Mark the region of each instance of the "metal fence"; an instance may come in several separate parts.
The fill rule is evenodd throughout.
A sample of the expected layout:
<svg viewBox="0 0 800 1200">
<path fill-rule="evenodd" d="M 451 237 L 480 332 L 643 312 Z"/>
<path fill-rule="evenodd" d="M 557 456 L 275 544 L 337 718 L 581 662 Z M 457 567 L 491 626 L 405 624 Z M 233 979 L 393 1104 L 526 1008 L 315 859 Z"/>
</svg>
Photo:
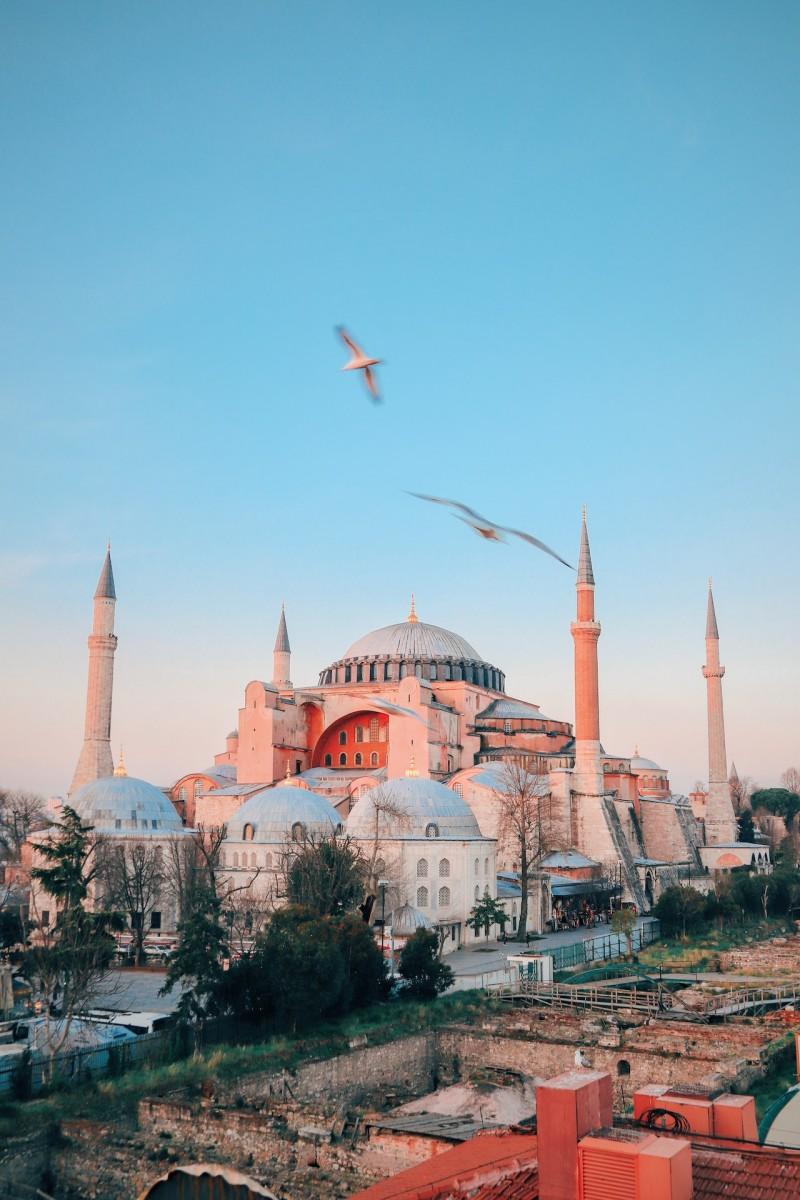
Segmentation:
<svg viewBox="0 0 800 1200">
<path fill-rule="evenodd" d="M 541 951 L 553 956 L 553 966 L 555 971 L 623 956 L 629 953 L 628 941 L 624 935 L 608 933 L 554 948 Z M 631 935 L 630 952 L 635 953 L 660 938 L 660 922 L 656 919 L 649 919 L 636 926 Z"/>
</svg>

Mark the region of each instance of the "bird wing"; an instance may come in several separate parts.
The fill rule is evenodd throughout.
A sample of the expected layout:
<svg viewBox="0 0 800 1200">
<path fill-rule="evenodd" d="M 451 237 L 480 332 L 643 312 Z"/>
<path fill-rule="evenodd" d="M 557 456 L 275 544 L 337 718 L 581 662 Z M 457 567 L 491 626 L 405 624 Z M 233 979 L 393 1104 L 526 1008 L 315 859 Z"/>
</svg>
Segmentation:
<svg viewBox="0 0 800 1200">
<path fill-rule="evenodd" d="M 571 570 L 576 569 L 543 542 L 532 535 L 522 531 L 507 527 L 498 527 L 511 534 L 538 548 L 554 558 Z"/>
<path fill-rule="evenodd" d="M 378 389 L 374 374 L 370 367 L 364 368 L 364 376 L 366 384 L 374 403 L 381 403 L 381 398 Z"/>
<path fill-rule="evenodd" d="M 468 527 L 483 537 L 482 529 L 490 529 L 494 536 L 486 540 L 494 540 L 500 542 L 506 542 L 499 531 L 501 527 L 496 526 L 492 523 L 482 521 L 478 524 L 473 520 L 459 515 L 453 512 L 452 516 L 468 525 Z"/>
<path fill-rule="evenodd" d="M 363 350 L 356 344 L 348 334 L 343 326 L 336 327 L 336 331 L 346 345 L 356 357 L 365 357 Z"/>
<path fill-rule="evenodd" d="M 498 528 L 495 523 L 487 519 L 473 509 L 461 503 L 456 501 L 424 494 L 409 492 L 407 494 L 426 501 L 456 508 L 476 520 L 485 523 L 485 525 Z"/>
</svg>

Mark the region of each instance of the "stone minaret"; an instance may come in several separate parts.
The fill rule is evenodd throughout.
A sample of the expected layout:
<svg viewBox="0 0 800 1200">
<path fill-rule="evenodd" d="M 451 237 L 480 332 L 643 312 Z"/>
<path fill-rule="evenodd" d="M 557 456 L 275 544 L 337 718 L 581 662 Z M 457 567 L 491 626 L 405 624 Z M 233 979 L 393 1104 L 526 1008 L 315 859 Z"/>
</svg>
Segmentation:
<svg viewBox="0 0 800 1200">
<path fill-rule="evenodd" d="M 70 789 L 70 794 L 87 782 L 112 775 L 114 770 L 110 742 L 114 655 L 118 641 L 113 631 L 116 597 L 109 545 L 94 596 L 92 633 L 88 637 L 89 659 L 84 741 Z"/>
<path fill-rule="evenodd" d="M 709 580 L 707 608 L 706 640 L 706 664 L 702 669 L 707 685 L 709 780 L 705 821 L 706 843 L 710 845 L 723 845 L 735 843 L 737 839 L 737 827 L 730 795 L 727 768 L 722 691 L 722 678 L 726 669 L 720 665 L 719 650 L 719 637 L 712 588 Z"/>
<path fill-rule="evenodd" d="M 603 791 L 603 777 L 600 754 L 598 666 L 597 645 L 602 626 L 595 620 L 594 605 L 595 585 L 584 509 L 582 521 L 581 536 L 576 585 L 577 599 L 577 620 L 570 625 L 574 644 L 575 692 L 575 762 L 572 787 L 574 792 L 591 795 L 601 795 Z"/>
<path fill-rule="evenodd" d="M 291 653 L 285 616 L 284 607 L 282 606 L 278 629 L 273 654 L 273 685 L 280 690 L 288 690 L 292 688 L 290 677 L 290 659 Z"/>
</svg>

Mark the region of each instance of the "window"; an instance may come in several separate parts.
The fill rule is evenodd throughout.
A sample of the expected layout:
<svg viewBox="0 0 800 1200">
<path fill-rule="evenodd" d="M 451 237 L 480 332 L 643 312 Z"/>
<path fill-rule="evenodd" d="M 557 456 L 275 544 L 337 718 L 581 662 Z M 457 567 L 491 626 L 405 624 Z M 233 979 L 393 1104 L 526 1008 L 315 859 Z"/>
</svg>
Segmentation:
<svg viewBox="0 0 800 1200">
<path fill-rule="evenodd" d="M 450 890 L 448 886 L 444 886 L 439 889 L 438 898 L 438 903 L 440 907 L 449 906 L 450 902 Z"/>
<path fill-rule="evenodd" d="M 439 835 L 439 829 L 437 823 L 430 823 L 426 826 L 425 833 L 426 838 L 437 838 Z"/>
<path fill-rule="evenodd" d="M 429 899 L 428 887 L 422 886 L 417 889 L 417 908 L 424 908 L 428 907 Z"/>
<path fill-rule="evenodd" d="M 347 765 L 347 757 L 346 753 L 340 753 L 339 758 L 339 767 L 343 767 Z"/>
<path fill-rule="evenodd" d="M 443 858 L 439 864 L 439 873 L 440 877 L 450 877 L 450 863 L 447 858 Z"/>
<path fill-rule="evenodd" d="M 370 742 L 377 742 L 379 739 L 380 724 L 378 718 L 371 718 L 369 725 L 369 738 Z"/>
<path fill-rule="evenodd" d="M 150 915 L 150 928 L 154 930 L 161 930 L 161 912 L 153 910 Z"/>
<path fill-rule="evenodd" d="M 219 859 L 220 866 L 225 867 L 227 861 L 225 852 L 221 850 L 220 854 Z"/>
<path fill-rule="evenodd" d="M 454 791 L 458 796 L 463 798 L 463 787 L 461 783 L 456 783 L 453 787 Z"/>
<path fill-rule="evenodd" d="M 340 730 L 338 737 L 338 741 L 340 745 L 347 745 L 347 734 L 346 730 Z"/>
<path fill-rule="evenodd" d="M 202 783 L 199 779 L 194 782 L 194 798 L 197 799 L 202 791 Z"/>
<path fill-rule="evenodd" d="M 617 1076 L 629 1076 L 631 1072 L 630 1063 L 626 1060 L 622 1059 L 617 1062 Z"/>
<path fill-rule="evenodd" d="M 479 860 L 477 857 L 474 861 L 474 873 L 477 875 L 479 872 Z"/>
<path fill-rule="evenodd" d="M 477 903 L 480 899 L 480 890 L 479 885 L 476 884 L 474 890 L 474 898 Z"/>
<path fill-rule="evenodd" d="M 179 798 L 180 802 L 185 803 L 187 798 L 186 789 L 185 787 L 181 787 L 179 791 Z"/>
<path fill-rule="evenodd" d="M 363 664 L 358 664 L 356 671 L 356 682 L 363 682 Z"/>
<path fill-rule="evenodd" d="M 364 741 L 364 727 L 360 725 L 355 727 L 355 740 L 358 744 Z"/>
<path fill-rule="evenodd" d="M 256 854 L 252 852 L 250 862 L 251 868 L 256 869 L 257 867 L 257 861 Z"/>
<path fill-rule="evenodd" d="M 489 858 L 487 857 L 484 861 L 484 874 L 486 877 L 489 873 Z"/>
<path fill-rule="evenodd" d="M 378 756 L 377 752 L 371 752 L 370 757 L 370 766 L 378 766 Z"/>
<path fill-rule="evenodd" d="M 418 878 L 426 878 L 428 875 L 428 861 L 424 858 L 420 858 L 417 863 L 416 873 Z"/>
<path fill-rule="evenodd" d="M 265 857 L 265 865 L 266 869 L 271 869 L 273 864 L 272 854 L 270 852 L 266 852 Z"/>
<path fill-rule="evenodd" d="M 347 683 L 351 682 L 351 667 L 347 666 L 345 669 L 344 678 L 344 682 Z"/>
<path fill-rule="evenodd" d="M 122 823 L 121 819 L 117 818 L 116 820 L 115 818 L 115 829 L 121 829 Z"/>
<path fill-rule="evenodd" d="M 238 852 L 233 852 L 233 866 L 238 869 L 239 863 L 239 856 Z"/>
<path fill-rule="evenodd" d="M 374 662 L 369 665 L 369 678 L 370 682 L 376 681 L 377 679 L 376 665 Z"/>
<path fill-rule="evenodd" d="M 151 828 L 155 830 L 156 829 L 158 828 L 158 820 L 156 819 L 152 819 L 151 822 Z"/>
<path fill-rule="evenodd" d="M 49 910 L 42 910 L 41 915 L 41 923 L 42 927 L 48 927 L 50 923 L 50 915 Z"/>
<path fill-rule="evenodd" d="M 329 753 L 324 756 L 324 765 L 329 767 L 332 766 L 332 755 Z"/>
<path fill-rule="evenodd" d="M 254 834 L 254 829 L 253 825 L 248 823 L 244 825 L 243 832 L 243 840 L 248 841 L 252 841 Z"/>
<path fill-rule="evenodd" d="M 295 774 L 300 774 L 302 769 L 302 764 L 301 760 L 295 760 Z"/>
<path fill-rule="evenodd" d="M 511 734 L 512 730 L 512 724 L 511 720 L 504 720 L 504 734 Z"/>
<path fill-rule="evenodd" d="M 356 752 L 354 756 L 354 766 L 362 766 L 362 755 L 360 752 Z"/>
<path fill-rule="evenodd" d="M 301 842 L 305 839 L 306 831 L 304 824 L 300 822 L 296 822 L 292 825 L 291 832 L 291 840 L 297 843 Z"/>
</svg>

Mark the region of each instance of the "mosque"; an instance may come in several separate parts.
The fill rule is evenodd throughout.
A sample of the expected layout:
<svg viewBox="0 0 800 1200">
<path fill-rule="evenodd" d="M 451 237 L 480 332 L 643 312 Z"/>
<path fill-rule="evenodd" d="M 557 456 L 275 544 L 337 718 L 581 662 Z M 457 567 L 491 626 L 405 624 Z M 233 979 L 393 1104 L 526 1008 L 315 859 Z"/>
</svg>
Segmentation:
<svg viewBox="0 0 800 1200">
<path fill-rule="evenodd" d="M 708 887 L 711 872 L 741 866 L 768 870 L 766 849 L 738 842 L 728 783 L 717 622 L 709 583 L 706 630 L 709 784 L 701 805 L 671 791 L 668 771 L 644 756 L 610 754 L 601 743 L 595 580 L 584 513 L 576 581 L 576 617 L 570 626 L 574 645 L 575 721 L 547 717 L 537 704 L 507 695 L 504 670 L 486 660 L 465 637 L 418 619 L 413 598 L 407 620 L 367 633 L 321 671 L 315 685 L 297 686 L 291 682 L 291 651 L 285 612 L 280 611 L 271 679 L 247 683 L 237 723 L 210 767 L 188 771 L 167 789 L 151 791 L 169 799 L 179 829 L 227 827 L 220 869 L 253 874 L 255 889 L 275 895 L 281 851 L 310 832 L 346 830 L 370 855 L 375 885 L 384 874 L 382 903 L 411 922 L 444 930 L 451 949 L 466 940 L 466 920 L 475 899 L 486 893 L 501 899 L 515 928 L 519 897 L 518 850 L 501 820 L 499 796 L 509 787 L 509 763 L 540 781 L 542 836 L 532 882 L 533 929 L 552 926 L 553 914 L 583 896 L 602 906 L 616 895 L 646 913 L 663 887 L 681 878 Z M 110 738 L 116 594 L 109 550 L 95 592 L 84 739 L 68 801 L 91 820 L 136 822 L 135 798 L 107 794 L 111 779 L 121 793 L 143 783 L 114 775 Z"/>
</svg>

